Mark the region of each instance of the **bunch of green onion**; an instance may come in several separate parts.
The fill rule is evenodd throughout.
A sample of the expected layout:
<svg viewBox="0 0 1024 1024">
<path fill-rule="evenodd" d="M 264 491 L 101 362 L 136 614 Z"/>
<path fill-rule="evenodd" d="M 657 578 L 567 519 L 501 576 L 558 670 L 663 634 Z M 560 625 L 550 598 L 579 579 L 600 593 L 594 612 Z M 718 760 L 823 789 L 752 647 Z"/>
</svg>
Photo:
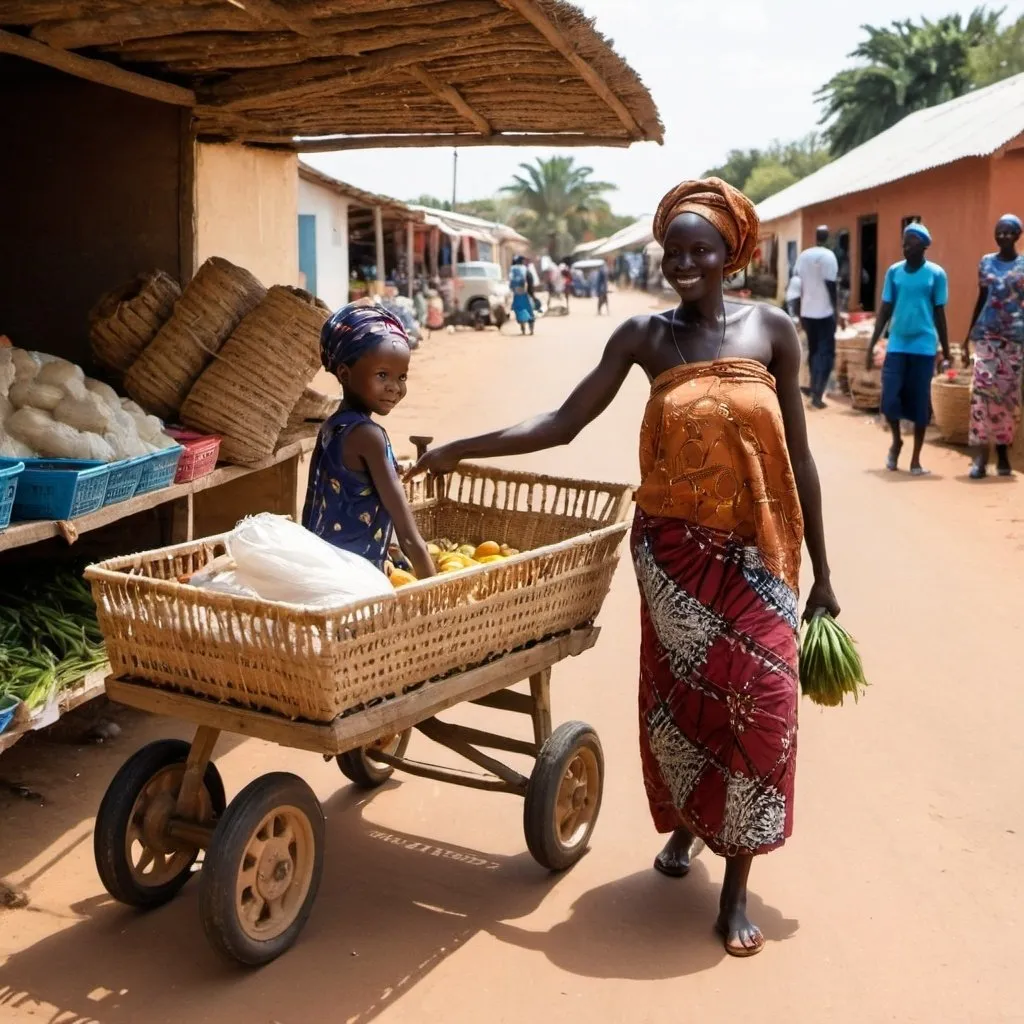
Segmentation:
<svg viewBox="0 0 1024 1024">
<path fill-rule="evenodd" d="M 861 690 L 868 685 L 864 676 L 862 663 L 852 637 L 830 614 L 823 612 L 814 615 L 804 631 L 799 657 L 799 674 L 802 693 L 816 704 L 829 707 L 841 706 L 846 696 L 852 696 L 855 703 L 859 700 Z"/>
</svg>

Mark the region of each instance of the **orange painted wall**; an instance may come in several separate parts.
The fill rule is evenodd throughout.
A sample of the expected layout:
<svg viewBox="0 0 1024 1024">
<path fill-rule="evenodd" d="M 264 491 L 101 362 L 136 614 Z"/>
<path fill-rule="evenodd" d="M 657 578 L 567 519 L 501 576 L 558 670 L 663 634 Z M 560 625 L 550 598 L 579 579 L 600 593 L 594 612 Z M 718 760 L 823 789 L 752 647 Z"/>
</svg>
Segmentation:
<svg viewBox="0 0 1024 1024">
<path fill-rule="evenodd" d="M 878 219 L 878 262 L 876 308 L 879 304 L 885 269 L 901 259 L 901 222 L 904 217 L 920 216 L 934 238 L 928 257 L 946 270 L 949 280 L 950 298 L 947 310 L 951 343 L 959 341 L 966 333 L 977 294 L 977 265 L 981 255 L 994 249 L 993 232 L 995 221 L 1001 213 L 1012 211 L 1024 216 L 1018 208 L 1024 205 L 1024 149 L 1012 149 L 1003 155 L 986 158 L 970 158 L 885 185 L 803 209 L 803 238 L 811 239 L 818 224 L 828 224 L 834 236 L 842 229 L 850 231 L 851 309 L 860 309 L 860 260 L 858 218 L 874 214 Z"/>
</svg>

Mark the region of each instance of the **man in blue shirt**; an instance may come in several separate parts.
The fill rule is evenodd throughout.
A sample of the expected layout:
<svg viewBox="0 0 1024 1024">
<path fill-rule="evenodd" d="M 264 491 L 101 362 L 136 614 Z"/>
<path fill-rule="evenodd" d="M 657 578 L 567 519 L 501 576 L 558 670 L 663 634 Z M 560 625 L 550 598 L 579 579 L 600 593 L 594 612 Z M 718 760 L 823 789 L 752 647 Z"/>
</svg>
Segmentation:
<svg viewBox="0 0 1024 1024">
<path fill-rule="evenodd" d="M 914 444 L 910 467 L 911 475 L 922 476 L 928 473 L 919 463 L 926 431 L 931 418 L 930 389 L 936 366 L 937 347 L 941 345 L 945 369 L 949 364 L 950 357 L 945 310 L 948 299 L 948 277 L 941 267 L 924 258 L 931 241 L 930 233 L 922 224 L 912 223 L 906 227 L 903 237 L 904 261 L 892 265 L 886 273 L 881 306 L 867 353 L 867 369 L 873 366 L 873 350 L 886 326 L 891 324 L 882 377 L 881 409 L 892 431 L 892 443 L 886 463 L 887 470 L 896 471 L 902 446 L 901 421 L 908 420 L 914 423 Z"/>
</svg>

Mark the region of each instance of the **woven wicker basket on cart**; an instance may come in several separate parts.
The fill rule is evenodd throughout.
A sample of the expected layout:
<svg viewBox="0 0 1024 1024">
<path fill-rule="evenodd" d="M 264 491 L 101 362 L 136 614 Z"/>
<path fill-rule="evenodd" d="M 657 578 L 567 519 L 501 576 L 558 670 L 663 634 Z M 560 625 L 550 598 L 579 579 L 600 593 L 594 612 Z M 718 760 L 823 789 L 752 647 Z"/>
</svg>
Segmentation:
<svg viewBox="0 0 1024 1024">
<path fill-rule="evenodd" d="M 140 275 L 125 285 L 103 296 L 89 313 L 91 351 L 98 363 L 120 380 L 170 317 L 181 290 L 177 282 L 162 270 Z"/>
<path fill-rule="evenodd" d="M 319 334 L 330 310 L 306 291 L 284 286 L 273 286 L 259 304 L 242 321 L 212 363 L 195 384 L 181 408 L 181 418 L 188 427 L 222 437 L 221 460 L 243 465 L 255 462 L 272 454 L 293 409 L 320 365 Z"/>
<path fill-rule="evenodd" d="M 193 385 L 245 315 L 255 308 L 266 292 L 262 284 L 248 271 L 217 256 L 206 261 L 185 288 L 172 316 L 127 372 L 124 383 L 126 392 L 146 410 L 164 419 L 174 418 Z"/>
<path fill-rule="evenodd" d="M 324 723 L 339 715 L 595 620 L 611 584 L 631 502 L 630 487 L 560 479 L 467 466 L 441 480 L 431 481 L 434 495 L 413 504 L 422 535 L 472 541 L 495 540 L 523 551 L 512 559 L 410 585 L 387 597 L 324 611 L 220 594 L 177 582 L 179 577 L 193 573 L 224 550 L 223 538 L 211 538 L 137 555 L 115 558 L 87 569 L 113 674 L 243 707 Z"/>
<path fill-rule="evenodd" d="M 970 407 L 972 370 L 961 370 L 953 376 L 940 375 L 933 378 L 931 386 L 931 401 L 934 420 L 941 438 L 950 444 L 967 445 L 970 420 Z"/>
<path fill-rule="evenodd" d="M 289 424 L 311 421 L 322 422 L 327 419 L 338 410 L 341 400 L 340 396 L 332 396 L 324 394 L 311 387 L 306 387 L 291 411 L 288 420 Z"/>
<path fill-rule="evenodd" d="M 875 411 L 879 409 L 881 400 L 881 370 L 877 368 L 867 370 L 862 366 L 858 368 L 852 368 L 850 375 L 850 383 L 851 403 L 853 408 L 863 411 Z"/>
<path fill-rule="evenodd" d="M 850 393 L 851 379 L 855 371 L 865 368 L 866 352 L 871 336 L 847 331 L 837 338 L 835 371 L 837 384 L 841 392 L 845 394 Z"/>
</svg>

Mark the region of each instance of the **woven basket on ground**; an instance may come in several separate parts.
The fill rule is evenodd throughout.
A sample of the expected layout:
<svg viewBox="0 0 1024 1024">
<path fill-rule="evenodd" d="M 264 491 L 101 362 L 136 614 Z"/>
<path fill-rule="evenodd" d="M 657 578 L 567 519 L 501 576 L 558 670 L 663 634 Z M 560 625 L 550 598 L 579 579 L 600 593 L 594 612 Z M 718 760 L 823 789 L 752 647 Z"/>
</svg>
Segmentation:
<svg viewBox="0 0 1024 1024">
<path fill-rule="evenodd" d="M 222 437 L 220 457 L 226 461 L 247 466 L 272 454 L 295 405 L 320 366 L 319 335 L 328 314 L 327 307 L 305 291 L 284 286 L 273 286 L 259 304 L 241 322 L 190 391 L 181 408 L 181 417 L 186 426 Z"/>
<path fill-rule="evenodd" d="M 849 377 L 852 408 L 864 411 L 875 411 L 879 409 L 881 398 L 881 369 L 874 368 L 869 371 L 862 366 L 858 368 L 852 368 Z"/>
<path fill-rule="evenodd" d="M 264 287 L 252 274 L 222 258 L 215 257 L 206 261 L 185 288 L 171 317 L 127 372 L 124 383 L 127 394 L 148 411 L 164 419 L 175 417 L 192 386 L 244 316 L 256 307 L 266 293 Z"/>
<path fill-rule="evenodd" d="M 465 466 L 423 500 L 410 493 L 419 531 L 425 536 L 445 536 L 475 543 L 486 540 L 508 543 L 524 552 L 512 559 L 402 588 L 393 595 L 323 611 L 226 595 L 176 582 L 223 552 L 223 538 L 212 538 L 138 555 L 118 557 L 88 569 L 113 675 L 226 703 L 324 723 L 344 713 L 594 621 L 607 594 L 627 527 L 630 487 L 558 479 Z"/>
<path fill-rule="evenodd" d="M 963 370 L 951 375 L 940 375 L 933 378 L 931 386 L 931 401 L 934 421 L 943 440 L 951 444 L 967 445 L 970 420 L 970 406 L 972 374 L 970 370 Z"/>
<path fill-rule="evenodd" d="M 870 340 L 870 336 L 848 330 L 837 336 L 836 347 L 836 372 L 837 383 L 842 393 L 849 393 L 851 378 L 855 371 L 864 368 L 865 364 L 867 346 Z"/>
<path fill-rule="evenodd" d="M 181 289 L 174 279 L 162 271 L 157 270 L 137 277 L 121 287 L 101 297 L 89 314 L 89 331 L 92 352 L 96 362 L 121 379 L 171 315 L 176 301 L 181 296 Z"/>
</svg>

